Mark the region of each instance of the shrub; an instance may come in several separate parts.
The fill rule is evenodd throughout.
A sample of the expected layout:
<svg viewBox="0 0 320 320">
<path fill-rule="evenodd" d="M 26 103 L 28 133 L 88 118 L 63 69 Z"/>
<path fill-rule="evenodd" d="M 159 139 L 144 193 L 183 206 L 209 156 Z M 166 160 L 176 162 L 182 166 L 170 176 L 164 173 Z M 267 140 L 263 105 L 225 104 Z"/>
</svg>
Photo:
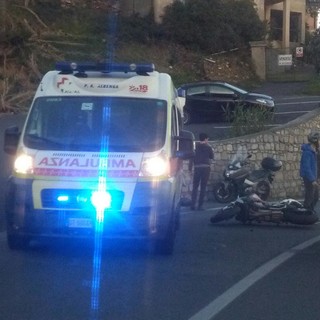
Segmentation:
<svg viewBox="0 0 320 320">
<path fill-rule="evenodd" d="M 233 110 L 227 109 L 224 111 L 226 112 L 228 121 L 231 122 L 231 137 L 241 136 L 258 132 L 262 131 L 266 129 L 266 125 L 270 123 L 273 119 L 273 113 L 272 113 L 264 108 L 260 108 L 256 106 L 255 107 L 249 108 L 243 105 L 239 104 Z"/>
</svg>

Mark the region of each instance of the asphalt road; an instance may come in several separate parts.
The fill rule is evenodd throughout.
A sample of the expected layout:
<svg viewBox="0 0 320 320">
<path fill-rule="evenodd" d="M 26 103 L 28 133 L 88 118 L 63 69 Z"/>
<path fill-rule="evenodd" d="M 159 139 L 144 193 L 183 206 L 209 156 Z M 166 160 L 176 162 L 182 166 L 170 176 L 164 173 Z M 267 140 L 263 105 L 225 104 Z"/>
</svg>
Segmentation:
<svg viewBox="0 0 320 320">
<path fill-rule="evenodd" d="M 35 243 L 32 249 L 25 252 L 10 251 L 6 245 L 5 231 L 0 232 L 0 263 L 1 269 L 0 284 L 0 300 L 1 318 L 13 320 L 36 320 L 40 319 L 55 320 L 119 320 L 236 320 L 275 320 L 314 320 L 319 318 L 320 309 L 319 302 L 320 279 L 318 275 L 320 267 L 320 225 L 306 226 L 263 224 L 245 226 L 233 220 L 214 225 L 209 224 L 209 218 L 221 205 L 213 202 L 206 204 L 208 210 L 201 212 L 191 211 L 183 207 L 181 223 L 173 256 L 165 257 L 149 255 L 133 243 L 122 244 L 114 243 L 104 247 L 102 251 L 96 250 L 85 243 L 71 243 L 52 241 L 43 246 Z M 4 191 L 4 179 L 8 171 L 7 167 L 12 159 L 6 155 L 2 160 L 1 185 Z M 1 135 L 5 127 L 23 119 L 0 117 Z M 3 206 L 3 193 L 0 203 Z"/>
<path fill-rule="evenodd" d="M 317 275 L 320 266 L 319 251 L 319 225 L 305 226 L 262 224 L 245 226 L 233 220 L 214 225 L 209 224 L 209 218 L 220 205 L 213 203 L 207 203 L 208 210 L 203 212 L 191 212 L 185 207 L 182 211 L 181 227 L 177 237 L 175 253 L 170 257 L 154 256 L 146 253 L 133 243 L 111 243 L 99 251 L 82 242 L 73 243 L 52 241 L 45 246 L 36 243 L 31 250 L 23 252 L 9 250 L 6 245 L 4 232 L 0 233 L 1 266 L 0 287 L 0 305 L 2 318 L 13 320 L 33 320 L 37 319 L 58 320 L 150 320 L 236 320 L 240 319 L 253 320 L 259 319 L 274 320 L 315 320 L 319 314 L 318 293 L 320 281 Z"/>
<path fill-rule="evenodd" d="M 284 83 L 266 83 L 252 91 L 269 95 L 271 95 L 275 100 L 276 107 L 274 119 L 265 126 L 266 129 L 283 125 L 310 111 L 320 107 L 320 92 L 318 96 L 308 96 L 302 93 L 308 83 L 304 82 Z M 229 138 L 233 136 L 232 129 L 232 123 L 222 122 L 217 123 L 193 123 L 185 126 L 185 129 L 193 132 L 196 138 L 197 138 L 200 132 L 205 132 L 209 134 L 211 140 L 220 140 Z"/>
</svg>

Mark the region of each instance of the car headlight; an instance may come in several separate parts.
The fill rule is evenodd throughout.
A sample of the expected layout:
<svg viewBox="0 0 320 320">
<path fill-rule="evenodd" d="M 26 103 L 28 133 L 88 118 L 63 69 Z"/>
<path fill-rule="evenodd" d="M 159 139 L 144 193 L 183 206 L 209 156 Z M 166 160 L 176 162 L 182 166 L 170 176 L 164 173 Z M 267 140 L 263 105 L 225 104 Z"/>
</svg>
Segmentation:
<svg viewBox="0 0 320 320">
<path fill-rule="evenodd" d="M 261 99 L 256 99 L 256 103 L 257 102 L 261 104 L 267 105 L 267 103 L 266 99 L 263 99 L 259 98 Z"/>
<path fill-rule="evenodd" d="M 170 174 L 169 173 L 169 163 L 168 159 L 164 156 L 160 155 L 162 156 L 158 156 L 150 158 L 145 159 L 143 162 L 140 175 L 144 177 L 149 176 L 153 177 L 157 177 Z"/>
<path fill-rule="evenodd" d="M 260 104 L 269 106 L 273 107 L 274 105 L 274 101 L 272 100 L 260 98 L 255 100 L 257 101 L 256 102 Z"/>
<path fill-rule="evenodd" d="M 34 166 L 33 159 L 31 156 L 24 154 L 20 154 L 16 159 L 14 163 L 14 170 L 16 173 L 25 174 L 33 174 Z"/>
</svg>

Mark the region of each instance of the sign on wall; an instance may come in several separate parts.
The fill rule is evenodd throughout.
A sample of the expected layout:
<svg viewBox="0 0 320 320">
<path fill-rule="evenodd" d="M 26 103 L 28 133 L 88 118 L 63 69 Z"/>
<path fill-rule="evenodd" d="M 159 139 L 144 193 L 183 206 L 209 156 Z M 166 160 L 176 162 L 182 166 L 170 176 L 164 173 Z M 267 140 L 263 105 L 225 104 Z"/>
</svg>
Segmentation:
<svg viewBox="0 0 320 320">
<path fill-rule="evenodd" d="M 299 58 L 303 57 L 303 47 L 296 47 L 296 57 L 301 57 Z"/>
<path fill-rule="evenodd" d="M 278 55 L 278 65 L 281 66 L 291 66 L 292 64 L 292 54 L 285 54 L 283 55 Z"/>
</svg>

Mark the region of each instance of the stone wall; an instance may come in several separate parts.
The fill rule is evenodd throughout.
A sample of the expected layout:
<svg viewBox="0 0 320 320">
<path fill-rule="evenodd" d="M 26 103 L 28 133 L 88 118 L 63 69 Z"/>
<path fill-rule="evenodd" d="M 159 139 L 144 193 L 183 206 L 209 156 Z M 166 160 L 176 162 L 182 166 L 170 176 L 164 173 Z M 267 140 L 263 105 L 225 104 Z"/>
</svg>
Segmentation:
<svg viewBox="0 0 320 320">
<path fill-rule="evenodd" d="M 213 184 L 222 178 L 223 171 L 233 155 L 236 154 L 239 147 L 245 147 L 252 156 L 250 160 L 255 167 L 258 168 L 262 159 L 268 155 L 282 161 L 283 165 L 282 169 L 275 173 L 275 177 L 272 187 L 270 200 L 289 198 L 301 199 L 303 196 L 303 186 L 302 181 L 299 175 L 299 171 L 301 152 L 301 143 L 307 143 L 307 135 L 314 130 L 320 130 L 320 108 L 319 108 L 283 126 L 274 128 L 255 134 L 225 140 L 209 142 L 215 151 L 215 159 L 212 164 L 212 168 L 211 175 L 207 190 L 207 200 L 214 200 L 213 193 Z M 189 197 L 192 187 L 191 178 L 188 179 L 187 162 L 184 168 L 187 179 L 184 188 L 184 196 Z"/>
</svg>

